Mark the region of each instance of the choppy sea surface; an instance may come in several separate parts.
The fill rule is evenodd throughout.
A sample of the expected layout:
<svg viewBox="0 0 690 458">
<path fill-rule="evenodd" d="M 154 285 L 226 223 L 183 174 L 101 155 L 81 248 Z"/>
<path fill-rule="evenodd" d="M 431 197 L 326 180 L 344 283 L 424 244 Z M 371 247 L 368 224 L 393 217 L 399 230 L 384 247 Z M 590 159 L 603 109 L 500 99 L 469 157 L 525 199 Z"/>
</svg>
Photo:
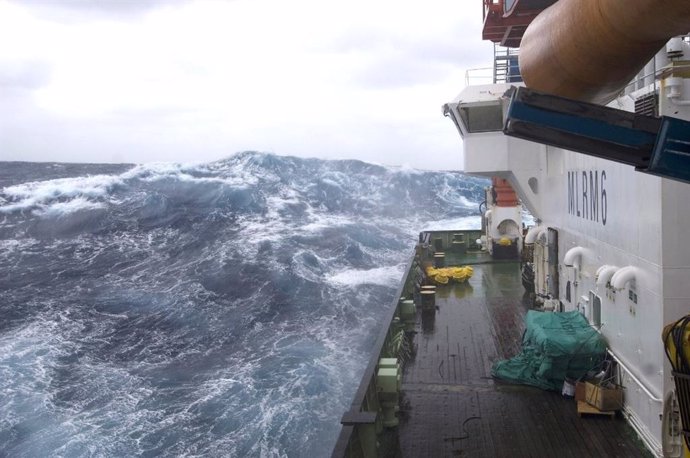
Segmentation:
<svg viewBox="0 0 690 458">
<path fill-rule="evenodd" d="M 86 456 L 328 456 L 339 432 L 339 419 L 351 401 L 383 317 L 390 305 L 420 229 L 478 226 L 477 209 L 486 181 L 456 173 L 391 168 L 354 161 L 329 161 L 244 152 L 221 161 L 203 164 L 107 165 L 0 162 L 0 457 Z"/>
</svg>

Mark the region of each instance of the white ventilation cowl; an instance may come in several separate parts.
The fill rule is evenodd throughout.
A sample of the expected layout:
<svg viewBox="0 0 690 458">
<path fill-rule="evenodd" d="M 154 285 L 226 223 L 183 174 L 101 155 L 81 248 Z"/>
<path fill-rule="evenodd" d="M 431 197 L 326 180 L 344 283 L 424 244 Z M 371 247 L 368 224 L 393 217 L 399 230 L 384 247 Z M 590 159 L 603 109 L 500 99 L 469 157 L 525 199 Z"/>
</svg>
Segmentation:
<svg viewBox="0 0 690 458">
<path fill-rule="evenodd" d="M 578 246 L 568 250 L 565 255 L 563 262 L 565 266 L 570 267 L 580 267 L 581 260 L 585 252 L 585 248 Z"/>
<path fill-rule="evenodd" d="M 596 286 L 605 286 L 610 281 L 613 276 L 619 269 L 619 267 L 612 265 L 603 265 L 597 270 L 596 275 Z"/>
<path fill-rule="evenodd" d="M 528 231 L 526 235 L 524 240 L 525 244 L 532 244 L 536 242 L 540 238 L 545 235 L 546 231 L 546 227 L 542 226 L 532 226 Z"/>
<path fill-rule="evenodd" d="M 627 266 L 618 270 L 613 276 L 610 281 L 611 284 L 614 289 L 619 290 L 624 289 L 626 284 L 635 282 L 641 271 L 640 269 L 634 266 Z"/>
</svg>

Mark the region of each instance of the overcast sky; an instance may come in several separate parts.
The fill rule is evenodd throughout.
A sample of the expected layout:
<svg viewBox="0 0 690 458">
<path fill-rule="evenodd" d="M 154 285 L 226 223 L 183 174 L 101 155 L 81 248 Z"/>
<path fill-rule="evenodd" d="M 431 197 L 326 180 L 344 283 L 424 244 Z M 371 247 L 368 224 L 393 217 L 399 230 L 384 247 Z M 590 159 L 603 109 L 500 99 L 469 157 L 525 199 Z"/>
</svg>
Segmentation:
<svg viewBox="0 0 690 458">
<path fill-rule="evenodd" d="M 465 70 L 491 66 L 492 44 L 481 41 L 481 1 L 473 0 L 390 1 L 386 0 L 254 0 L 214 1 L 0 0 L 0 160 L 99 162 L 212 161 L 248 149 L 279 154 L 326 158 L 355 158 L 378 163 L 426 168 L 459 169 L 462 145 L 452 122 L 441 115 L 441 105 L 451 100 L 465 85 Z"/>
</svg>

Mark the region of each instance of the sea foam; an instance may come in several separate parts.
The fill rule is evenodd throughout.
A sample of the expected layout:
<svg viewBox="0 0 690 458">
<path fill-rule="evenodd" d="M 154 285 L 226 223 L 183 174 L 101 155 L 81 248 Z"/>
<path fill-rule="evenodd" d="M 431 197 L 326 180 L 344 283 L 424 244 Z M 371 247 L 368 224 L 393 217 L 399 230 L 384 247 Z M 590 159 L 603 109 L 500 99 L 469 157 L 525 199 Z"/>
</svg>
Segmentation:
<svg viewBox="0 0 690 458">
<path fill-rule="evenodd" d="M 326 161 L 247 152 L 207 164 L 151 164 L 119 168 L 112 174 L 102 173 L 103 165 L 67 165 L 48 170 L 40 164 L 3 163 L 3 175 L 12 181 L 0 189 L 0 388 L 0 455 L 17 456 L 328 456 L 340 429 L 339 420 L 351 401 L 382 321 L 392 302 L 420 229 L 478 226 L 475 202 L 481 202 L 487 181 L 456 173 L 419 171 L 348 161 Z"/>
</svg>

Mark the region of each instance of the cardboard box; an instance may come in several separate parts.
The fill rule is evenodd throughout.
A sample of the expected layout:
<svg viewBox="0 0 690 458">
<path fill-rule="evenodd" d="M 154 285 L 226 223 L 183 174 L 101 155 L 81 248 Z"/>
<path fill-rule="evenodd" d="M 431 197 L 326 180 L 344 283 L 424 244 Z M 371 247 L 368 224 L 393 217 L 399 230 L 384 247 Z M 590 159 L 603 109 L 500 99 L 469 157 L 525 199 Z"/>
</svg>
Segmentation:
<svg viewBox="0 0 690 458">
<path fill-rule="evenodd" d="M 579 381 L 576 383 L 575 392 L 575 398 L 574 396 L 575 401 L 583 401 L 583 403 L 586 399 L 586 383 L 583 381 Z"/>
<path fill-rule="evenodd" d="M 586 381 L 586 402 L 591 405 L 602 411 L 612 411 L 622 409 L 623 401 L 623 392 L 621 386 L 613 385 L 608 387 L 599 386 Z"/>
</svg>

